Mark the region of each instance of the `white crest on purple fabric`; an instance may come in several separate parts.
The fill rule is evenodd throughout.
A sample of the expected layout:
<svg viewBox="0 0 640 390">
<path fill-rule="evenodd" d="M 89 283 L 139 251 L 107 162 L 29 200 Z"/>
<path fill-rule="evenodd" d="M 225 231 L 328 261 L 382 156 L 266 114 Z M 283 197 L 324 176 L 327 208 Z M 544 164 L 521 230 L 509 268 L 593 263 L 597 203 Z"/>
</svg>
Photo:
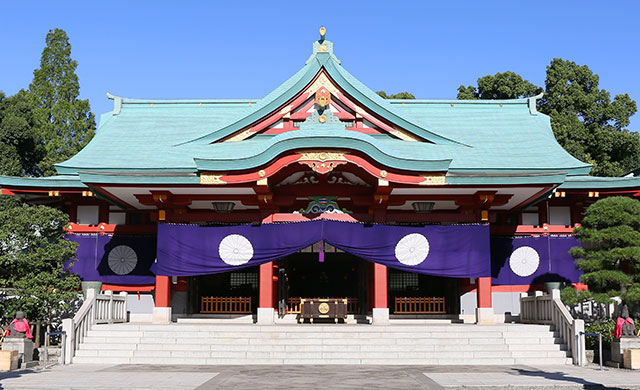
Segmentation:
<svg viewBox="0 0 640 390">
<path fill-rule="evenodd" d="M 540 260 L 538 252 L 533 248 L 529 246 L 523 246 L 514 250 L 511 255 L 509 261 L 509 265 L 513 273 L 521 277 L 526 277 L 531 275 L 536 272 L 539 266 Z"/>
<path fill-rule="evenodd" d="M 244 236 L 237 234 L 230 234 L 223 238 L 219 245 L 219 257 L 227 264 L 234 266 L 242 265 L 248 262 L 253 258 L 254 252 L 251 242 Z"/>
<path fill-rule="evenodd" d="M 137 265 L 138 259 L 136 252 L 130 247 L 126 245 L 120 245 L 111 249 L 108 255 L 107 261 L 110 269 L 117 275 L 126 275 L 133 271 Z"/>
<path fill-rule="evenodd" d="M 395 248 L 395 256 L 400 263 L 409 266 L 414 266 L 423 262 L 428 257 L 430 246 L 428 240 L 424 235 L 417 233 L 413 233 L 404 236 L 403 238 L 399 240 Z"/>
</svg>

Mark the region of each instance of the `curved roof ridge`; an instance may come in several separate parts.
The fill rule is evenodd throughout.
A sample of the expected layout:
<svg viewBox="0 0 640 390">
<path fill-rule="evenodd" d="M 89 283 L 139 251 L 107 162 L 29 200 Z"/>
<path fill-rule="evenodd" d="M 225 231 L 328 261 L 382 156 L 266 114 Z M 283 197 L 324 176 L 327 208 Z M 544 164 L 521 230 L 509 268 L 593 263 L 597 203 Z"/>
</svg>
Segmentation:
<svg viewBox="0 0 640 390">
<path fill-rule="evenodd" d="M 387 101 L 393 104 L 401 103 L 408 104 L 524 104 L 524 105 L 528 104 L 528 98 L 521 98 L 517 99 L 498 99 L 494 100 L 486 99 L 464 99 L 460 100 L 456 99 L 387 99 Z"/>
<path fill-rule="evenodd" d="M 228 164 L 233 164 L 234 170 L 246 169 L 261 165 L 270 161 L 273 157 L 290 150 L 325 147 L 356 150 L 392 167 L 397 168 L 410 164 L 404 168 L 419 171 L 447 171 L 452 158 L 428 158 L 423 152 L 421 143 L 396 143 L 382 142 L 369 135 L 356 132 L 341 132 L 342 129 L 335 126 L 327 127 L 317 125 L 312 129 L 302 130 L 283 133 L 262 142 L 250 141 L 250 146 L 237 143 L 215 144 L 218 151 L 214 156 L 203 157 L 195 156 L 194 160 L 199 170 L 227 170 L 233 167 Z M 310 138 L 317 141 L 313 147 L 305 146 Z M 235 153 L 220 153 L 220 146 L 229 149 Z M 299 144 L 300 140 L 304 140 L 304 144 Z M 398 163 L 403 160 L 403 164 Z"/>
<path fill-rule="evenodd" d="M 255 106 L 243 116 L 230 121 L 218 127 L 209 134 L 177 144 L 176 146 L 200 141 L 205 142 L 212 142 L 225 137 L 253 123 L 262 116 L 267 115 L 285 103 L 287 99 L 281 102 L 279 98 L 291 93 L 292 90 L 300 90 L 303 88 L 298 84 L 307 84 L 312 80 L 306 80 L 310 74 L 314 75 L 321 67 L 316 60 L 307 64 L 287 80 L 263 98 L 257 101 Z"/>
<path fill-rule="evenodd" d="M 204 104 L 211 103 L 254 103 L 260 100 L 258 99 L 155 99 L 133 98 L 122 98 L 122 104 L 143 104 L 147 103 L 158 104 L 187 104 L 192 103 L 196 104 L 200 103 Z"/>
</svg>

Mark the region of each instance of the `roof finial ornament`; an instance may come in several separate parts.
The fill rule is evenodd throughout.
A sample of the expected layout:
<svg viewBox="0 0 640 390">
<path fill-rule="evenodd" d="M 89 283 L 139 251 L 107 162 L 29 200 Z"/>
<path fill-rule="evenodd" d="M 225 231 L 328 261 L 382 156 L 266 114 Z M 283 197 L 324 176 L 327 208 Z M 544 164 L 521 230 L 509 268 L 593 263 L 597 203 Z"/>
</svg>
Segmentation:
<svg viewBox="0 0 640 390">
<path fill-rule="evenodd" d="M 326 29 L 323 25 L 319 30 L 320 34 L 320 38 L 313 41 L 313 52 L 310 58 L 306 62 L 307 64 L 314 58 L 318 55 L 323 54 L 321 55 L 327 54 L 335 61 L 340 65 L 340 62 L 333 53 L 333 42 L 326 39 Z"/>
</svg>

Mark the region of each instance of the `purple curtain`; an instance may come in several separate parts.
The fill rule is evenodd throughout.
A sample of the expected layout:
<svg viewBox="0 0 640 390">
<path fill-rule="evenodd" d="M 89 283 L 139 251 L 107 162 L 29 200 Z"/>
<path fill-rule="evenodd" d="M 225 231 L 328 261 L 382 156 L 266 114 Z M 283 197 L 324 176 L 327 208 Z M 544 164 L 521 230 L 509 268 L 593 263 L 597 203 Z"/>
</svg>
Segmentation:
<svg viewBox="0 0 640 390">
<path fill-rule="evenodd" d="M 374 225 L 323 220 L 296 223 L 228 226 L 209 226 L 162 224 L 158 226 L 158 258 L 151 270 L 158 275 L 175 276 L 188 276 L 220 273 L 273 261 L 297 252 L 319 241 L 323 241 L 363 259 L 406 271 L 449 277 L 477 277 L 490 276 L 490 252 L 489 227 L 485 225 L 438 225 L 416 226 Z"/>
<path fill-rule="evenodd" d="M 537 284 L 554 281 L 570 283 L 578 283 L 583 272 L 576 269 L 574 260 L 569 254 L 570 248 L 581 245 L 574 236 L 540 236 L 538 237 L 491 237 L 492 281 L 494 285 L 526 285 Z"/>
<path fill-rule="evenodd" d="M 156 256 L 156 236 L 112 235 L 86 234 L 69 234 L 65 238 L 79 244 L 73 264 L 70 270 L 86 281 L 101 281 L 105 283 L 127 285 L 146 285 L 155 283 L 155 276 L 150 270 Z M 112 265 L 109 264 L 109 256 L 116 247 L 116 253 L 120 254 L 119 258 L 126 260 L 126 265 L 118 266 L 113 264 L 114 259 L 112 256 Z"/>
</svg>

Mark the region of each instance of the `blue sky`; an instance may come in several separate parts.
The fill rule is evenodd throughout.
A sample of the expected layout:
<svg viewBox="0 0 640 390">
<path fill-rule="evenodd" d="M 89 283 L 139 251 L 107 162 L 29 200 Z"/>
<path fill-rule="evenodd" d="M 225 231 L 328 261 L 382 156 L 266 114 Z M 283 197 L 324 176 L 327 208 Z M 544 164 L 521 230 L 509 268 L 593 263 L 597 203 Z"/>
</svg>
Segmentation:
<svg viewBox="0 0 640 390">
<path fill-rule="evenodd" d="M 600 86 L 614 94 L 629 93 L 634 100 L 640 101 L 640 2 L 566 1 L 440 1 L 436 2 L 420 1 L 306 1 L 236 1 L 214 2 L 175 1 L 121 1 L 95 2 L 94 1 L 0 2 L 0 89 L 9 95 L 27 87 L 39 62 L 47 30 L 58 27 L 67 31 L 72 45 L 72 57 L 79 62 L 81 97 L 89 99 L 96 115 L 111 110 L 113 104 L 105 96 L 106 92 L 128 97 L 149 98 L 261 98 L 304 65 L 320 26 L 325 26 L 344 67 L 372 89 L 393 93 L 406 90 L 421 98 L 455 98 L 459 84 L 475 84 L 478 77 L 508 70 L 518 73 L 535 84 L 543 85 L 546 67 L 552 58 L 559 57 L 587 65 L 600 76 Z M 633 118 L 631 129 L 640 131 L 640 114 Z"/>
</svg>

